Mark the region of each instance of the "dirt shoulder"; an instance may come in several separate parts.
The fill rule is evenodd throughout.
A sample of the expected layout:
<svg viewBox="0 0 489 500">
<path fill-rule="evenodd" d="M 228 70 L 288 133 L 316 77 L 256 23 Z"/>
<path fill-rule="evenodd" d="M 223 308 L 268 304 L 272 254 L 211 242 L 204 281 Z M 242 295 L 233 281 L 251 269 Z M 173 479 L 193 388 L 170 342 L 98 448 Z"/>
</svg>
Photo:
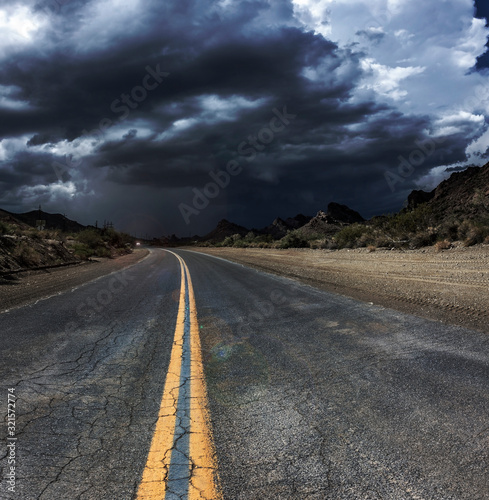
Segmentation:
<svg viewBox="0 0 489 500">
<path fill-rule="evenodd" d="M 380 250 L 370 253 L 365 249 L 331 251 L 325 250 L 299 249 L 280 250 L 274 249 L 194 248 L 193 250 L 224 258 L 262 270 L 295 279 L 322 289 L 427 318 L 489 332 L 489 244 L 466 248 L 460 247 L 437 253 L 434 248 L 408 251 Z"/>
<path fill-rule="evenodd" d="M 0 278 L 0 312 L 32 302 L 64 291 L 115 271 L 121 270 L 138 262 L 148 254 L 148 250 L 141 249 L 114 259 L 97 259 L 90 262 L 84 262 L 77 265 L 37 271 L 27 271 L 12 275 L 8 278 L 4 277 Z"/>
</svg>

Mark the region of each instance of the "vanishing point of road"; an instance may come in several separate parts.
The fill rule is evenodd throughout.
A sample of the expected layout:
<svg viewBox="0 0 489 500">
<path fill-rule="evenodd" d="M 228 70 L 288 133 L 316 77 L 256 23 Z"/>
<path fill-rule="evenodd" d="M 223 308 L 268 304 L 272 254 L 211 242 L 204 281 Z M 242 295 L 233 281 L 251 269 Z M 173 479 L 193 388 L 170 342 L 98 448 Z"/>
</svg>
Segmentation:
<svg viewBox="0 0 489 500">
<path fill-rule="evenodd" d="M 489 335 L 430 321 L 330 293 L 220 259 L 185 250 L 151 249 L 147 257 L 126 269 L 0 314 L 0 398 L 4 420 L 2 431 L 0 498 L 29 500 L 220 499 L 238 500 L 293 499 L 489 499 Z"/>
</svg>

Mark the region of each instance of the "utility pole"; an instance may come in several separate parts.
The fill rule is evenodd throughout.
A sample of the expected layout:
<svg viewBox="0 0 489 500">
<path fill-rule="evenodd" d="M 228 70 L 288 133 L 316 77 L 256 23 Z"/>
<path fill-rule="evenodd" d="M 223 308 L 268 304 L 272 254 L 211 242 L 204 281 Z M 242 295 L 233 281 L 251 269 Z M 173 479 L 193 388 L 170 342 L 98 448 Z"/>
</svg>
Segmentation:
<svg viewBox="0 0 489 500">
<path fill-rule="evenodd" d="M 39 205 L 38 218 L 38 220 L 36 220 L 36 228 L 41 231 L 42 230 L 45 228 L 46 224 L 46 220 L 42 220 L 42 214 L 41 205 Z"/>
</svg>

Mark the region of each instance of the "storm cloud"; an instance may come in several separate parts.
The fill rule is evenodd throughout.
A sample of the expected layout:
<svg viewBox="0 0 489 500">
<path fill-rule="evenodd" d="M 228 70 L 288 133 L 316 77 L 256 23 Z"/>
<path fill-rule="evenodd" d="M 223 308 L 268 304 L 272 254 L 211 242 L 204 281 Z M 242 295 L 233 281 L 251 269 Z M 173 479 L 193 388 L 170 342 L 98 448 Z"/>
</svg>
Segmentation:
<svg viewBox="0 0 489 500">
<path fill-rule="evenodd" d="M 334 201 L 347 204 L 367 217 L 399 209 L 411 189 L 430 188 L 447 175 L 446 170 L 485 162 L 489 146 L 486 47 L 488 33 L 485 6 L 452 0 L 436 5 L 399 0 L 281 1 L 183 1 L 60 0 L 14 2 L 0 10 L 0 114 L 0 207 L 13 211 L 28 211 L 42 204 L 45 211 L 60 212 L 83 223 L 112 219 L 118 229 L 149 235 L 206 233 L 222 217 L 250 227 L 262 227 L 279 215 L 312 214 Z M 199 208 L 194 205 L 194 197 L 231 164 L 234 175 Z M 189 217 L 182 217 L 182 205 L 193 209 Z"/>
</svg>

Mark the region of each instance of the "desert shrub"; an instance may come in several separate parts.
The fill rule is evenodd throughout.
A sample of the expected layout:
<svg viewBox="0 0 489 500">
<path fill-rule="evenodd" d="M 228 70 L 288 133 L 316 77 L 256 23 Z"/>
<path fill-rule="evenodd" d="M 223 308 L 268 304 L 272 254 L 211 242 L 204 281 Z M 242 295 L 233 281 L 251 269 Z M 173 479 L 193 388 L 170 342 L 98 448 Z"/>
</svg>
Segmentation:
<svg viewBox="0 0 489 500">
<path fill-rule="evenodd" d="M 261 242 L 257 242 L 255 245 L 256 248 L 271 248 L 273 243 L 271 242 L 267 242 L 259 241 Z"/>
<path fill-rule="evenodd" d="M 32 229 L 25 232 L 24 233 L 25 236 L 27 236 L 32 239 L 37 240 L 42 240 L 44 236 L 43 237 L 43 232 L 36 229 Z"/>
<path fill-rule="evenodd" d="M 242 236 L 239 234 L 235 234 L 231 236 L 229 236 L 224 238 L 224 240 L 216 245 L 217 246 L 229 247 L 234 246 L 234 244 L 238 241 L 242 239 Z"/>
<path fill-rule="evenodd" d="M 443 224 L 438 228 L 438 232 L 439 236 L 449 241 L 456 241 L 458 238 L 459 227 L 459 223 L 451 221 L 447 223 Z"/>
<path fill-rule="evenodd" d="M 305 248 L 309 247 L 309 243 L 307 239 L 300 235 L 295 231 L 291 231 L 284 236 L 278 243 L 278 248 L 284 249 L 291 248 Z"/>
<path fill-rule="evenodd" d="M 250 241 L 250 246 L 254 247 L 263 248 L 271 247 L 271 246 L 274 241 L 272 235 L 268 234 L 264 235 L 256 235 L 252 241 Z"/>
<path fill-rule="evenodd" d="M 134 238 L 126 233 L 116 231 L 113 229 L 107 229 L 102 232 L 101 237 L 106 242 L 111 246 L 117 248 L 121 248 L 133 245 L 134 243 Z"/>
<path fill-rule="evenodd" d="M 386 235 L 382 234 L 377 234 L 375 238 L 374 245 L 378 248 L 390 248 L 394 247 L 398 245 L 398 243 L 394 242 L 387 237 Z"/>
<path fill-rule="evenodd" d="M 413 234 L 425 231 L 433 224 L 433 220 L 432 209 L 426 204 L 421 204 L 416 209 L 409 211 L 404 211 L 400 213 L 386 217 L 384 220 L 379 222 L 378 226 L 393 237 L 396 238 L 404 239 Z"/>
<path fill-rule="evenodd" d="M 232 245 L 233 248 L 245 248 L 250 246 L 250 242 L 246 240 L 241 238 L 239 239 L 237 239 Z"/>
<path fill-rule="evenodd" d="M 0 222 L 0 235 L 9 234 L 12 232 L 12 229 L 10 225 L 1 221 Z"/>
<path fill-rule="evenodd" d="M 366 233 L 370 231 L 370 230 L 367 226 L 362 224 L 357 223 L 345 227 L 335 234 L 334 239 L 336 241 L 338 248 L 355 248 L 358 244 L 358 240 Z"/>
<path fill-rule="evenodd" d="M 104 257 L 111 258 L 111 250 L 104 246 L 100 246 L 92 248 L 85 243 L 73 242 L 72 249 L 75 256 L 82 260 L 87 260 L 91 257 Z"/>
<path fill-rule="evenodd" d="M 446 239 L 444 240 L 439 241 L 435 244 L 435 248 L 437 252 L 440 252 L 444 250 L 450 249 L 452 245 L 451 246 L 451 242 Z"/>
<path fill-rule="evenodd" d="M 26 242 L 22 242 L 14 249 L 13 255 L 17 262 L 23 267 L 32 267 L 39 266 L 41 261 L 40 256 L 37 251 L 30 246 Z"/>
<path fill-rule="evenodd" d="M 104 246 L 104 241 L 100 231 L 93 229 L 86 229 L 76 234 L 76 240 L 91 249 L 95 249 L 99 247 Z"/>
<path fill-rule="evenodd" d="M 324 238 L 319 238 L 309 242 L 310 247 L 313 249 L 329 249 L 330 242 L 331 241 L 326 238 L 322 237 Z"/>
<path fill-rule="evenodd" d="M 100 257 L 104 257 L 109 258 L 113 255 L 111 255 L 111 250 L 104 246 L 100 246 L 95 249 L 93 253 L 93 256 Z"/>
<path fill-rule="evenodd" d="M 436 233 L 428 231 L 420 231 L 412 236 L 410 239 L 409 246 L 415 249 L 427 246 L 430 246 L 434 244 L 437 238 Z"/>
<path fill-rule="evenodd" d="M 367 226 L 365 230 L 357 240 L 355 246 L 358 247 L 366 247 L 374 245 L 375 247 L 378 234 L 378 232 Z"/>
<path fill-rule="evenodd" d="M 472 227 L 471 221 L 465 220 L 459 224 L 457 231 L 457 239 L 461 241 L 463 241 L 467 239 L 468 238 L 468 234 Z"/>
<path fill-rule="evenodd" d="M 85 244 L 84 243 L 74 242 L 72 245 L 72 249 L 75 256 L 82 260 L 86 260 L 93 255 L 93 249 L 91 249 Z"/>
<path fill-rule="evenodd" d="M 46 230 L 41 233 L 41 236 L 45 239 L 56 240 L 60 241 L 64 239 L 64 235 L 58 230 Z"/>
<path fill-rule="evenodd" d="M 489 227 L 475 225 L 467 232 L 467 237 L 464 242 L 464 246 L 471 246 L 476 244 L 483 243 L 486 238 L 489 237 Z"/>
</svg>

